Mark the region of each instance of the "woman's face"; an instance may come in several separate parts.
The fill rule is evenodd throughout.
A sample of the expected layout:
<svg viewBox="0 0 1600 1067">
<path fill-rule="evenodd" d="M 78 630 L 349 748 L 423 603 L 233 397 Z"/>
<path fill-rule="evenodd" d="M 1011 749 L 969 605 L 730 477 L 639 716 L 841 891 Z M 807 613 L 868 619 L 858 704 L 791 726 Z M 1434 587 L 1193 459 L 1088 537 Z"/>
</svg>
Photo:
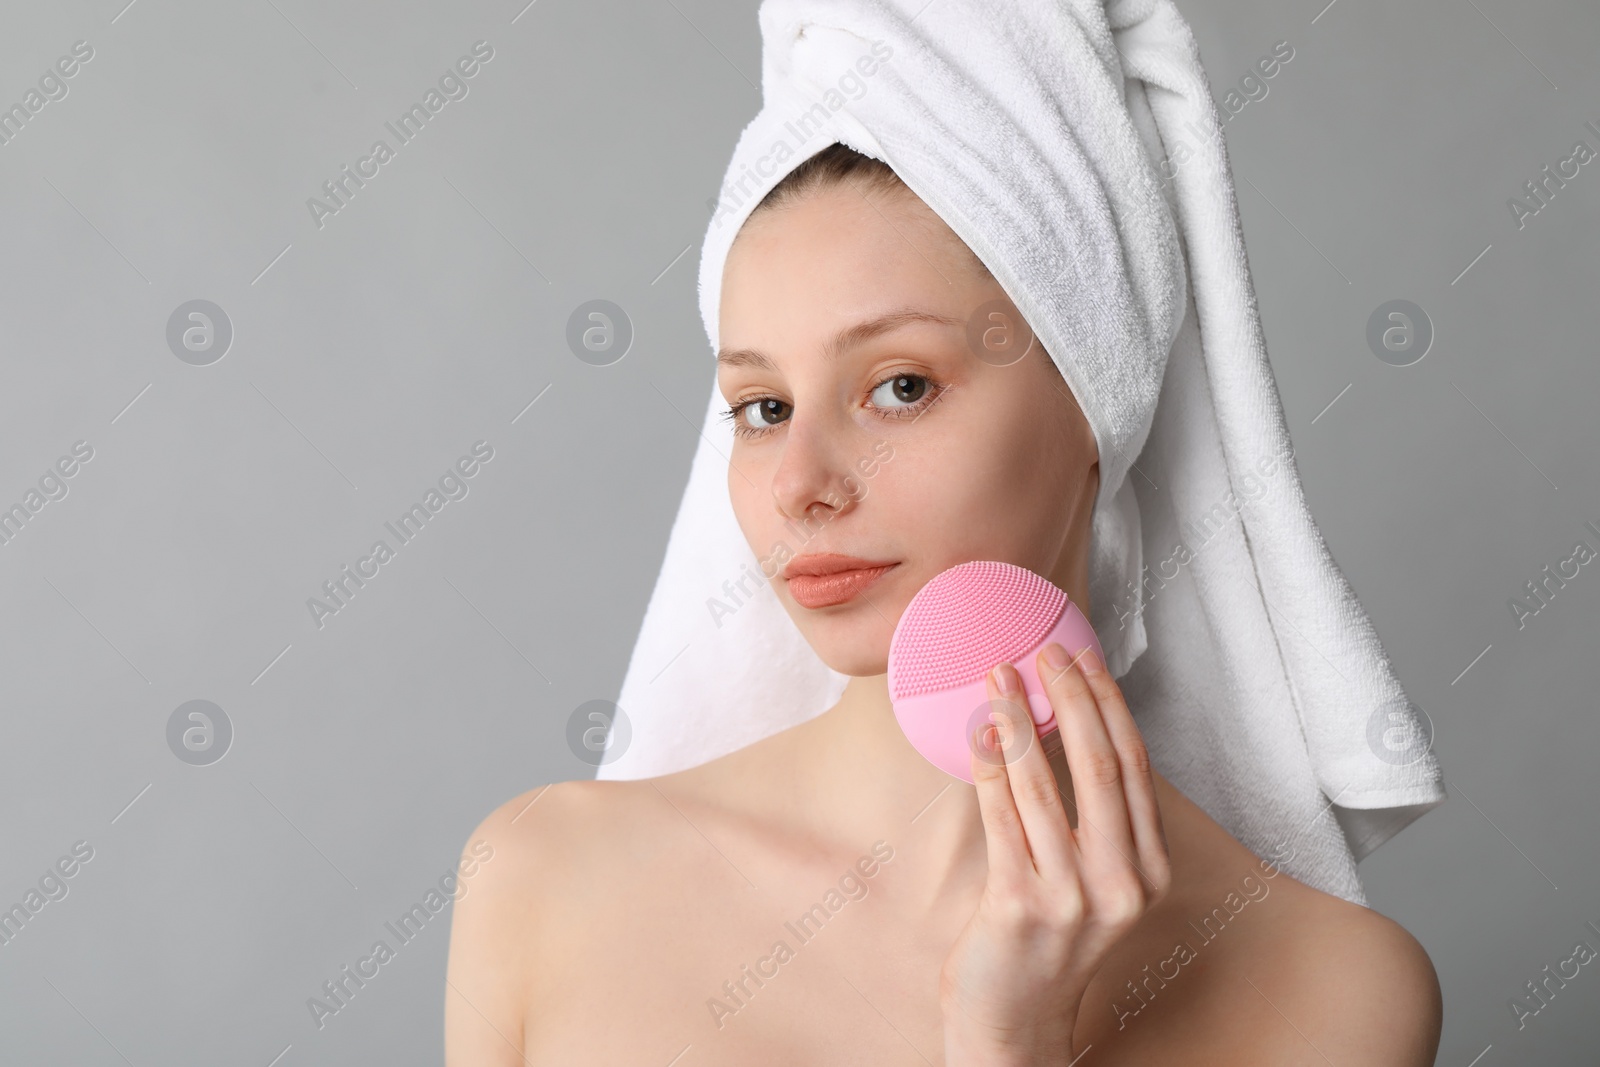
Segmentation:
<svg viewBox="0 0 1600 1067">
<path fill-rule="evenodd" d="M 1051 578 L 1086 612 L 1089 523 L 1099 479 L 1094 436 L 1064 381 L 1002 289 L 945 223 L 909 191 L 864 193 L 838 183 L 753 216 L 741 230 L 725 263 L 720 313 L 719 390 L 736 413 L 728 486 L 737 521 L 781 601 L 819 657 L 834 670 L 857 677 L 884 673 L 893 628 L 913 595 L 935 574 L 965 561 L 989 559 L 1020 565 Z M 852 569 L 827 578 L 796 573 L 839 566 L 825 555 L 853 557 Z"/>
</svg>

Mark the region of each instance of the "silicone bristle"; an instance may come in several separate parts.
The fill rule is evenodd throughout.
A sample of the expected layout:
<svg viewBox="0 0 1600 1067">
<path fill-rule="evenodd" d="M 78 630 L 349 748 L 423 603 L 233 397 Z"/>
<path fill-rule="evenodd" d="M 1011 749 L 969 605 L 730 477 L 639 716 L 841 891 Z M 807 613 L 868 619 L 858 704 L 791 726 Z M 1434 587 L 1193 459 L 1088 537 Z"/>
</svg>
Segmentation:
<svg viewBox="0 0 1600 1067">
<path fill-rule="evenodd" d="M 1027 569 L 995 561 L 976 561 L 950 568 L 927 583 L 910 602 L 896 630 L 890 656 L 889 683 L 894 700 L 952 689 L 976 681 L 1001 660 L 1011 662 L 1033 650 L 1051 630 L 1067 605 L 1067 596 L 1051 582 Z"/>
</svg>

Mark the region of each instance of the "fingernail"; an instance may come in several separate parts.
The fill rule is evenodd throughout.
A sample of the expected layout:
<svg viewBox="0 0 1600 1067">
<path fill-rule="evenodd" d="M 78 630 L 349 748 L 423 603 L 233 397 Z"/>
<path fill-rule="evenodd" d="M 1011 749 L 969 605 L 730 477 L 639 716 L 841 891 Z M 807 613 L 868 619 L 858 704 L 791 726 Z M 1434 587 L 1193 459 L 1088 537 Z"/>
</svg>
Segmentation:
<svg viewBox="0 0 1600 1067">
<path fill-rule="evenodd" d="M 1021 691 L 1020 679 L 1014 667 L 1007 663 L 1000 663 L 993 669 L 992 674 L 997 685 L 1001 692 L 1007 694 L 1015 694 Z"/>
<path fill-rule="evenodd" d="M 1053 642 L 1046 646 L 1043 653 L 1046 664 L 1054 670 L 1064 670 L 1069 664 L 1070 660 L 1065 650 L 1060 644 Z"/>
<path fill-rule="evenodd" d="M 1103 664 L 1093 647 L 1089 646 L 1082 650 L 1079 655 L 1079 661 L 1085 673 L 1097 673 L 1103 669 Z"/>
</svg>

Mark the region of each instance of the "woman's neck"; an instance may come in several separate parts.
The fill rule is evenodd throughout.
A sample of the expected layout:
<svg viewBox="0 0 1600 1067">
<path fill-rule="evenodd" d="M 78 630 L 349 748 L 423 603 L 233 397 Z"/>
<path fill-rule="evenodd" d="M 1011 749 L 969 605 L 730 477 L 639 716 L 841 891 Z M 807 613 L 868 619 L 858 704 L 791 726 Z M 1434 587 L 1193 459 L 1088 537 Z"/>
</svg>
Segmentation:
<svg viewBox="0 0 1600 1067">
<path fill-rule="evenodd" d="M 926 894 L 918 894 L 930 908 L 947 901 L 960 886 L 980 887 L 986 874 L 986 846 L 975 789 L 932 765 L 910 745 L 896 720 L 888 694 L 886 675 L 851 678 L 835 707 L 792 731 L 794 768 L 802 802 L 811 809 L 799 815 L 844 849 L 859 849 L 881 838 L 896 850 L 896 858 L 917 869 Z"/>
<path fill-rule="evenodd" d="M 765 814 L 850 859 L 881 839 L 893 847 L 901 885 L 915 887 L 901 896 L 906 911 L 927 916 L 951 907 L 970 909 L 972 896 L 981 892 L 987 873 L 986 839 L 975 789 L 932 765 L 913 748 L 897 724 L 888 695 L 886 675 L 851 678 L 838 702 L 826 712 L 772 739 L 780 744 L 766 753 L 766 765 L 755 770 L 776 788 L 764 791 Z M 1186 885 L 1226 859 L 1227 874 L 1255 862 L 1255 857 L 1157 772 L 1154 778 L 1175 878 Z M 1056 770 L 1070 822 L 1077 824 L 1070 778 L 1063 762 Z"/>
</svg>

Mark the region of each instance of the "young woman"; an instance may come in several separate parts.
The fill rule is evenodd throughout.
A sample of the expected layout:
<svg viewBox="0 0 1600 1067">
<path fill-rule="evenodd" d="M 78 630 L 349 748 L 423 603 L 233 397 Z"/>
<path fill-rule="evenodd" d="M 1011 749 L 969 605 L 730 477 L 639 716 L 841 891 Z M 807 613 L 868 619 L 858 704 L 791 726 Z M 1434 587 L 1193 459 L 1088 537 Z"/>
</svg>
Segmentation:
<svg viewBox="0 0 1600 1067">
<path fill-rule="evenodd" d="M 1432 1064 L 1442 1019 L 1438 983 L 1425 951 L 1401 927 L 1372 911 L 1311 888 L 1251 852 L 1152 768 L 1117 684 L 1091 654 L 1053 647 L 1038 662 L 1065 742 L 1066 769 L 1048 764 L 1026 714 L 1006 714 L 1014 670 L 997 664 L 989 689 L 1001 728 L 979 737 L 970 787 L 933 767 L 908 744 L 892 714 L 884 678 L 893 623 L 926 580 L 967 559 L 1005 559 L 1047 576 L 1088 613 L 1087 558 L 1100 465 L 1093 433 L 1049 354 L 1038 349 L 1008 366 L 976 357 L 965 332 L 973 310 L 1008 295 L 955 233 L 885 165 L 836 144 L 790 173 L 743 224 L 723 271 L 718 384 L 736 428 L 727 489 L 751 548 L 765 550 L 790 522 L 826 520 L 771 586 L 821 660 L 852 678 L 837 705 L 815 719 L 692 769 L 645 780 L 561 782 L 510 800 L 472 834 L 495 848 L 454 915 L 446 1015 L 449 1064 L 984 1064 L 1320 1064 L 1415 1067 Z M 839 488 L 868 458 L 877 464 L 869 493 L 844 495 Z"/>
</svg>

